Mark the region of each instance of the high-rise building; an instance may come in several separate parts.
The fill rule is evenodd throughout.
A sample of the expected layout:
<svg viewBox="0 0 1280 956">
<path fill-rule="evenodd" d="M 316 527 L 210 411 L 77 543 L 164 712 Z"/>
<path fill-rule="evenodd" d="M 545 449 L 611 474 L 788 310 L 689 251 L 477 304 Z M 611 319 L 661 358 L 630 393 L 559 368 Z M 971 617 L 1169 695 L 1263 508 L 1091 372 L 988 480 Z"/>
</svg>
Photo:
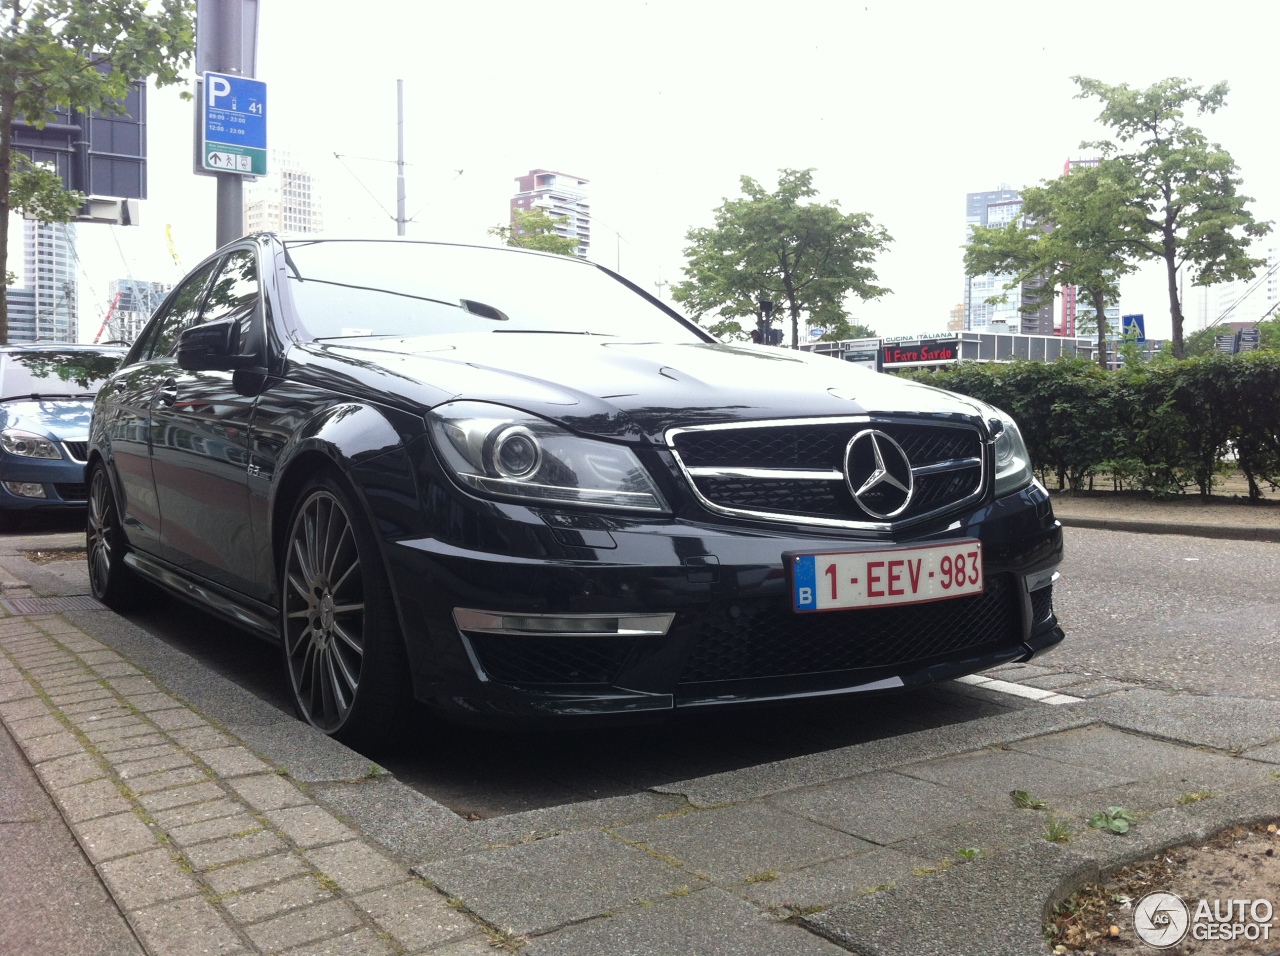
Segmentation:
<svg viewBox="0 0 1280 956">
<path fill-rule="evenodd" d="M 269 231 L 293 234 L 322 232 L 323 228 L 320 200 L 314 176 L 293 154 L 283 150 L 271 150 L 268 175 L 246 183 L 244 193 L 244 225 L 246 233 Z"/>
<path fill-rule="evenodd" d="M 1207 287 L 1186 288 L 1183 307 L 1184 314 L 1194 327 L 1202 328 L 1217 322 L 1255 322 L 1275 314 L 1280 305 L 1280 248 L 1273 241 L 1266 247 L 1256 246 L 1250 251 L 1254 257 L 1265 260 L 1252 279 L 1220 283 Z"/>
<path fill-rule="evenodd" d="M 131 279 L 118 279 L 111 282 L 109 288 L 110 301 L 109 314 L 98 337 L 102 341 L 126 342 L 133 343 L 152 314 L 173 287 L 171 283 L 146 281 Z"/>
<path fill-rule="evenodd" d="M 1052 297 L 1044 295 L 1043 284 L 1024 282 L 1007 291 L 1004 287 L 1015 278 L 1012 273 L 988 273 L 977 276 L 966 276 L 964 302 L 964 330 L 980 331 L 992 328 L 1027 334 L 1053 334 Z M 1016 190 L 1003 186 L 998 190 L 966 194 L 966 244 L 971 238 L 976 226 L 1003 227 L 1021 218 L 1022 199 Z M 986 300 L 1003 295 L 1005 302 L 991 303 Z"/>
<path fill-rule="evenodd" d="M 75 225 L 51 224 L 22 219 L 21 268 L 16 282 L 7 291 L 9 315 L 9 342 L 14 344 L 39 342 L 69 343 L 78 341 L 78 292 L 76 276 Z M 10 262 L 16 265 L 18 257 L 11 254 Z"/>
<path fill-rule="evenodd" d="M 568 174 L 535 168 L 526 175 L 516 177 L 518 191 L 510 201 L 511 218 L 513 222 L 517 211 L 541 210 L 557 221 L 556 232 L 558 236 L 577 239 L 577 255 L 586 258 L 590 249 L 590 207 L 587 191 L 589 180 Z"/>
</svg>

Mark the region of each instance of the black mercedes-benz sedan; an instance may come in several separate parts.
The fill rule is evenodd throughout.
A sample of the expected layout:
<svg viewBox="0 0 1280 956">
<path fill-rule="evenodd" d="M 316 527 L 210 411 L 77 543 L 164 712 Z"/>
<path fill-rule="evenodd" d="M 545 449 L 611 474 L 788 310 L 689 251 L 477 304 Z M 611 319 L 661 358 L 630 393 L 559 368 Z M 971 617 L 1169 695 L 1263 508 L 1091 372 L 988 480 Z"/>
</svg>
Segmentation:
<svg viewBox="0 0 1280 956">
<path fill-rule="evenodd" d="M 686 708 L 903 689 L 1029 658 L 1062 639 L 1051 599 L 1063 542 L 1045 490 L 1035 481 L 1017 425 L 1002 412 L 981 402 L 802 352 L 722 343 L 618 275 L 583 260 L 513 250 L 401 241 L 348 241 L 254 235 L 215 252 L 174 289 L 96 399 L 89 448 L 88 562 L 94 595 L 115 608 L 144 599 L 147 581 L 277 642 L 300 716 L 341 739 L 365 738 L 394 727 L 411 696 L 453 716 L 481 718 L 656 714 Z"/>
</svg>

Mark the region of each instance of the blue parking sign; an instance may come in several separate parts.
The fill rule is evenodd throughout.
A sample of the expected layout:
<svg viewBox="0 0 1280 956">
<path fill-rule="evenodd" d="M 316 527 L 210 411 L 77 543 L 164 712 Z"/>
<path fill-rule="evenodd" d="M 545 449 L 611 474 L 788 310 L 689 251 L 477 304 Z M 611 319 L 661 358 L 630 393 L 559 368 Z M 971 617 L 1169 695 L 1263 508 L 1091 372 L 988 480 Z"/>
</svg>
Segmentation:
<svg viewBox="0 0 1280 956">
<path fill-rule="evenodd" d="M 266 83 L 255 79 L 234 75 L 205 72 L 202 99 L 202 166 L 205 170 L 255 176 L 265 175 L 267 171 Z"/>
</svg>

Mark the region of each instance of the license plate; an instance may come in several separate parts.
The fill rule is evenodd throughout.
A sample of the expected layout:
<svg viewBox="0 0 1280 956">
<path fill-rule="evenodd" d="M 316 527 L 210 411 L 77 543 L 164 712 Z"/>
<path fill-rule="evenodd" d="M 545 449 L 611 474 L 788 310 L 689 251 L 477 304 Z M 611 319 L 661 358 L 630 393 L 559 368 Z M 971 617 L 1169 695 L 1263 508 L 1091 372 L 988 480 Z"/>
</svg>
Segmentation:
<svg viewBox="0 0 1280 956">
<path fill-rule="evenodd" d="M 798 612 L 875 607 L 938 601 L 982 592 L 984 587 L 981 541 L 968 539 L 929 546 L 854 552 L 786 555 L 792 575 L 793 607 Z"/>
</svg>

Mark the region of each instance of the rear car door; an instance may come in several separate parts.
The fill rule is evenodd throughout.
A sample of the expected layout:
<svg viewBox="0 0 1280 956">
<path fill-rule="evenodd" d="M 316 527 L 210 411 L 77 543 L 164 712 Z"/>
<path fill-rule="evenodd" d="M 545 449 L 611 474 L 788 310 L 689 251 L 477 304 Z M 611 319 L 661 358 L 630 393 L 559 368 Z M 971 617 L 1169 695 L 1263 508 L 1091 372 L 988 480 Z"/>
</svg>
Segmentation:
<svg viewBox="0 0 1280 956">
<path fill-rule="evenodd" d="M 102 421 L 110 451 L 110 461 L 120 498 L 122 523 L 133 547 L 153 553 L 159 549 L 161 519 L 152 471 L 151 450 L 151 405 L 160 383 L 169 377 L 173 360 L 167 357 L 180 331 L 196 320 L 207 284 L 217 265 L 215 261 L 191 275 L 164 303 L 128 356 L 120 372 L 101 393 L 95 414 Z"/>
</svg>

